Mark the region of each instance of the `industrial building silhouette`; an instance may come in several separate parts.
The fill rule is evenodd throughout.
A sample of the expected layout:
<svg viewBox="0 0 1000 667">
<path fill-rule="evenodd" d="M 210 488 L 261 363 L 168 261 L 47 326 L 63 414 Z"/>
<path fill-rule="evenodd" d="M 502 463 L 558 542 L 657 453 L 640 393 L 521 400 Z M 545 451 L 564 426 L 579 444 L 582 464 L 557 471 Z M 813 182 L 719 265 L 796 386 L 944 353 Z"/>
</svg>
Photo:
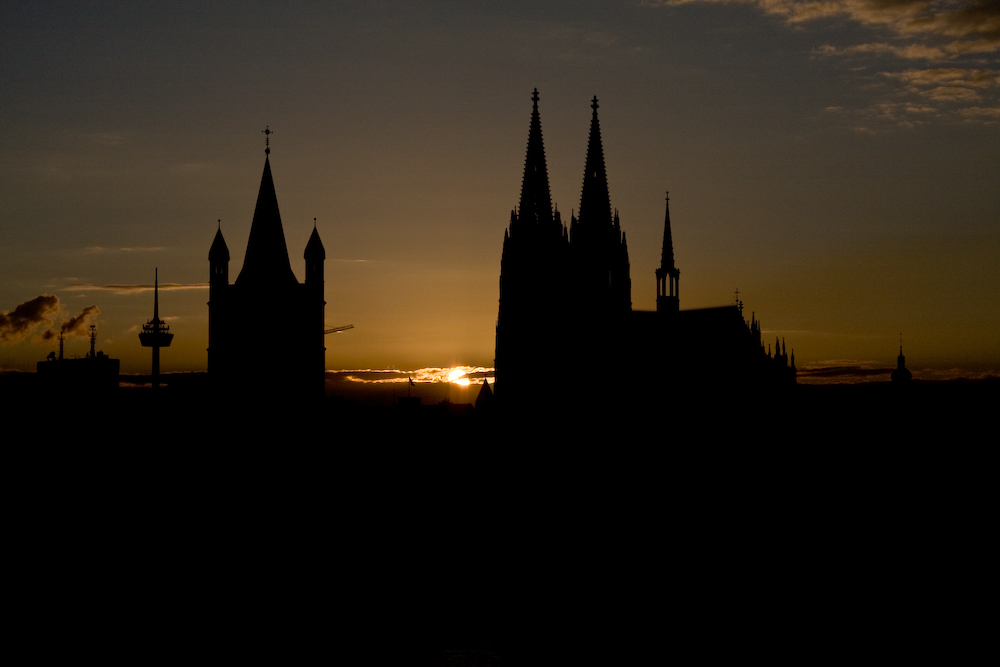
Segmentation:
<svg viewBox="0 0 1000 667">
<path fill-rule="evenodd" d="M 269 161 L 270 146 L 265 149 L 265 163 L 242 270 L 234 283 L 229 284 L 228 267 L 230 255 L 221 230 L 221 221 L 209 253 L 210 278 L 208 371 L 214 389 L 220 394 L 247 399 L 257 396 L 295 401 L 323 398 L 325 365 L 324 328 L 324 271 L 325 251 L 315 226 L 305 248 L 305 282 L 300 284 L 291 269 Z M 271 326 L 263 326 L 260 314 L 270 314 Z"/>
<path fill-rule="evenodd" d="M 531 405 L 540 400 L 539 371 L 557 367 L 573 391 L 613 398 L 617 386 L 648 394 L 671 386 L 718 390 L 795 384 L 794 354 L 786 355 L 784 341 L 776 340 L 773 352 L 762 343 L 760 323 L 754 315 L 745 321 L 742 302 L 723 307 L 688 310 L 679 309 L 679 276 L 674 258 L 668 196 L 660 267 L 655 272 L 657 296 L 655 311 L 632 310 L 627 240 L 617 211 L 611 207 L 598 114 L 597 97 L 593 98 L 591 123 L 579 212 L 571 216 L 568 229 L 551 200 L 536 89 L 534 95 L 519 207 L 513 211 L 504 237 L 496 338 L 496 397 L 506 408 Z"/>
</svg>

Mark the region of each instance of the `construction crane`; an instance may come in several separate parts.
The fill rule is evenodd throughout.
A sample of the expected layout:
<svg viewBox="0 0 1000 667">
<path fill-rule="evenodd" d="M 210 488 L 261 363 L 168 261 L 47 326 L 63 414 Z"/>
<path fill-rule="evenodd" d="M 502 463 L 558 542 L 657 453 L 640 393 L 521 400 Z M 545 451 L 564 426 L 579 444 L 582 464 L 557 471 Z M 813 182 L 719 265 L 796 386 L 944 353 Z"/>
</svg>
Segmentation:
<svg viewBox="0 0 1000 667">
<path fill-rule="evenodd" d="M 324 330 L 324 334 L 339 333 L 354 328 L 354 325 L 350 324 L 349 325 L 345 325 L 329 328 Z"/>
</svg>

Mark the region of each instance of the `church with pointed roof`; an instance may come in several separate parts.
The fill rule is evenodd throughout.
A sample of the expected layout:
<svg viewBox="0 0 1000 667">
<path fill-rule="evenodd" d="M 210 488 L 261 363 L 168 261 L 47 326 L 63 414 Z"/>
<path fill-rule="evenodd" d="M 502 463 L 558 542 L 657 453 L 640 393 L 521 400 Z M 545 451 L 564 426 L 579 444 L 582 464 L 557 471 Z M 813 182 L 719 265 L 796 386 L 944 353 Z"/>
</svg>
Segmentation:
<svg viewBox="0 0 1000 667">
<path fill-rule="evenodd" d="M 497 400 L 507 408 L 535 404 L 541 399 L 537 381 L 540 371 L 556 369 L 576 391 L 614 393 L 619 386 L 647 392 L 665 384 L 701 388 L 741 388 L 795 384 L 794 352 L 789 359 L 782 340 L 765 351 L 759 322 L 754 315 L 745 321 L 742 302 L 726 307 L 680 310 L 679 271 L 675 264 L 668 197 L 660 267 L 656 271 L 656 311 L 633 310 L 631 300 L 631 278 L 626 236 L 617 210 L 611 206 L 596 96 L 591 103 L 592 114 L 579 211 L 571 215 L 568 229 L 552 206 L 536 89 L 534 95 L 520 200 L 504 236 L 495 358 Z"/>
<path fill-rule="evenodd" d="M 265 162 L 242 269 L 234 283 L 229 282 L 229 253 L 220 225 L 209 252 L 210 276 L 208 372 L 213 385 L 219 393 L 232 397 L 251 398 L 255 396 L 281 397 L 290 401 L 321 399 L 324 394 L 325 357 L 324 334 L 324 273 L 325 251 L 315 225 L 305 248 L 305 283 L 299 283 L 291 268 L 269 160 L 269 145 L 265 151 Z"/>
</svg>

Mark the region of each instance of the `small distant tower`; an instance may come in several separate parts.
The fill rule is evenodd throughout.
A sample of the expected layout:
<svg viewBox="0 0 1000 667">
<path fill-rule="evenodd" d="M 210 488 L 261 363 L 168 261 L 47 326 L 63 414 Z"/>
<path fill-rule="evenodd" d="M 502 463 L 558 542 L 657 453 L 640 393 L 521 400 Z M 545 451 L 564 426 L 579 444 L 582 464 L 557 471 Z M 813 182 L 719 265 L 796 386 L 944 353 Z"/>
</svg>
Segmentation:
<svg viewBox="0 0 1000 667">
<path fill-rule="evenodd" d="M 905 358 L 902 349 L 902 334 L 900 334 L 900 339 L 899 354 L 897 358 L 897 368 L 891 373 L 891 382 L 902 385 L 910 382 L 912 378 L 912 374 L 905 366 Z"/>
<path fill-rule="evenodd" d="M 142 347 L 152 347 L 152 388 L 155 390 L 159 388 L 159 351 L 161 347 L 169 347 L 174 336 L 158 315 L 158 269 L 156 269 L 154 287 L 154 310 L 153 319 L 143 325 L 142 331 L 139 335 Z"/>
<path fill-rule="evenodd" d="M 658 312 L 675 313 L 679 311 L 679 271 L 675 265 L 672 241 L 672 236 L 669 213 L 669 195 L 667 192 L 663 242 L 661 257 L 661 266 L 655 271 L 657 282 L 657 297 L 656 306 Z"/>
</svg>

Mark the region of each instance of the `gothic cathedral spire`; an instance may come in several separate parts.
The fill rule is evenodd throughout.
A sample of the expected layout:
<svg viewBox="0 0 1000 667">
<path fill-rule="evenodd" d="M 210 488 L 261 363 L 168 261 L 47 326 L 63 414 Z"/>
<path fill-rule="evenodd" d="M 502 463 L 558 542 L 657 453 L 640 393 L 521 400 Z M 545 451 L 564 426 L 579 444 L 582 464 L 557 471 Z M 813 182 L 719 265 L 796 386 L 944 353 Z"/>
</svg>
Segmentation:
<svg viewBox="0 0 1000 667">
<path fill-rule="evenodd" d="M 536 87 L 532 96 L 533 104 L 525 162 L 518 216 L 519 226 L 529 225 L 535 227 L 549 228 L 553 221 L 553 215 L 550 190 L 538 107 L 539 95 Z"/>
<path fill-rule="evenodd" d="M 596 95 L 591 104 L 593 111 L 586 160 L 584 177 L 578 219 L 583 227 L 599 226 L 609 226 L 612 221 L 609 191 L 604 159 L 602 142 L 597 112 L 598 105 Z"/>
</svg>

